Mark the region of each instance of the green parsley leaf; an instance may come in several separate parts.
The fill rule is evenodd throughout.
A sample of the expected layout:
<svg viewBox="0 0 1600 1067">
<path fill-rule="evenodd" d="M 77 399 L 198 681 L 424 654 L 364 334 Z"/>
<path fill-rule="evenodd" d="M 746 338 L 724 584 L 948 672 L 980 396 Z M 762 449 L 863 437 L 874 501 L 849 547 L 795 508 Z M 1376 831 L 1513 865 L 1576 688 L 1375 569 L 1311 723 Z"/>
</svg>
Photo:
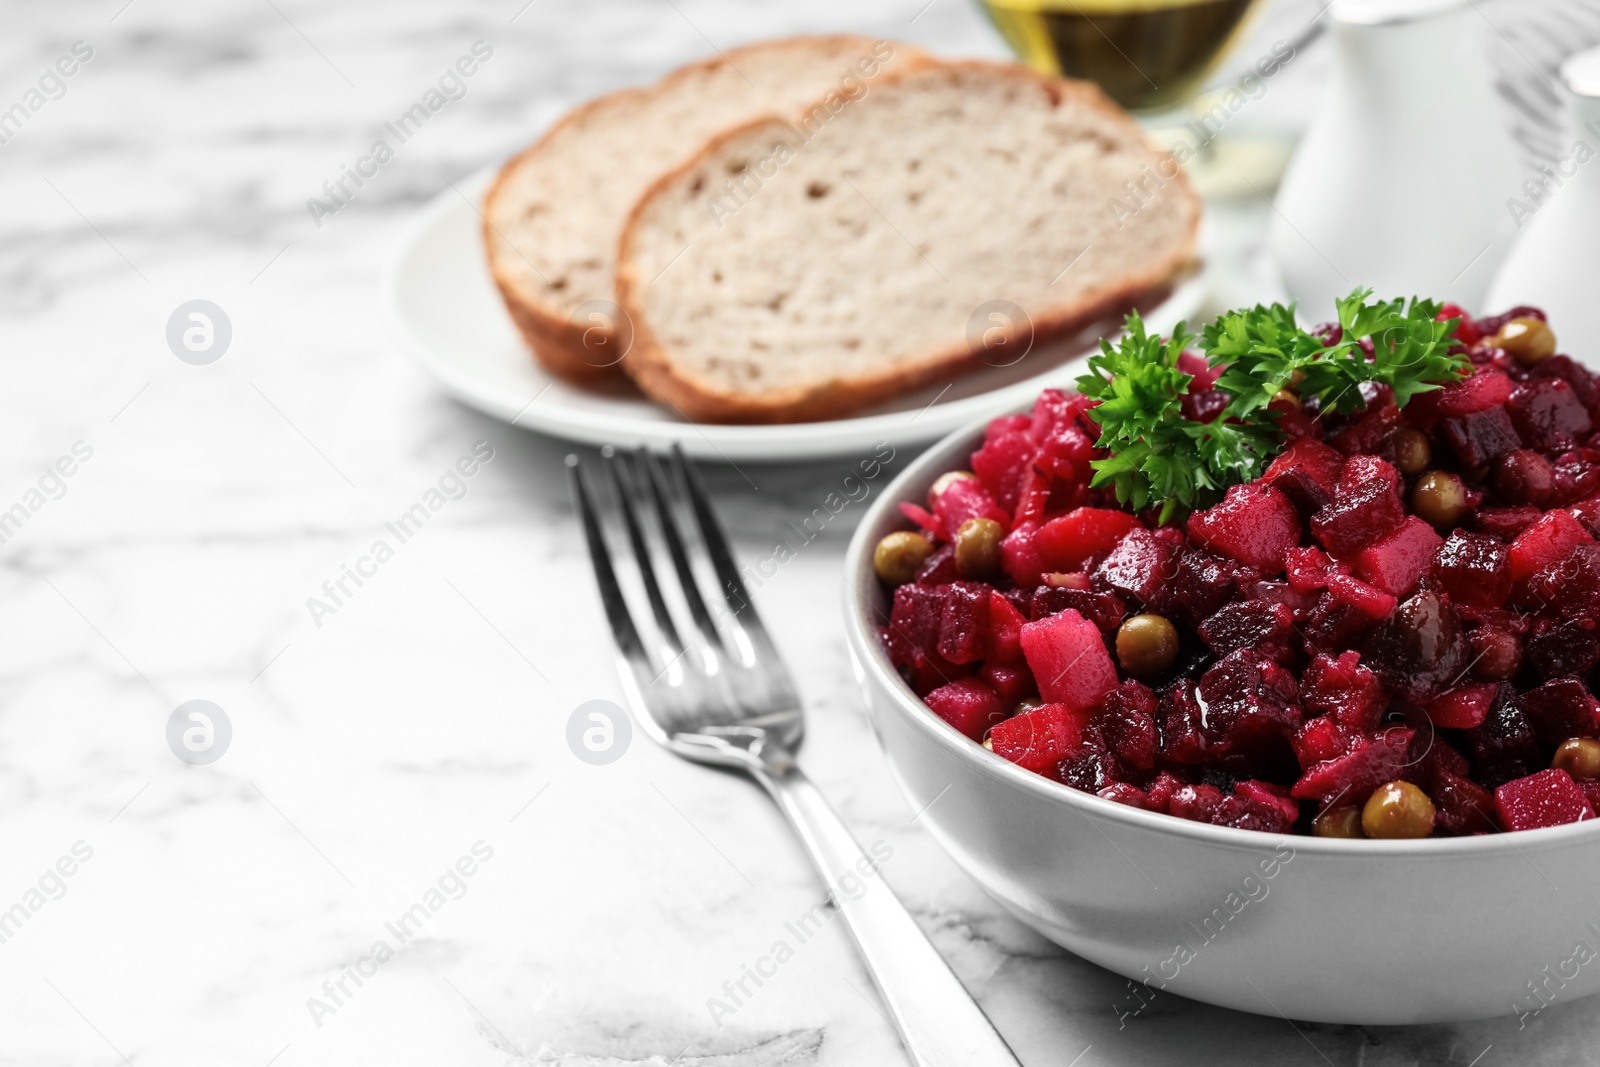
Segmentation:
<svg viewBox="0 0 1600 1067">
<path fill-rule="evenodd" d="M 1439 304 L 1418 299 L 1369 303 L 1371 290 L 1358 290 L 1336 303 L 1341 336 L 1333 344 L 1297 325 L 1294 305 L 1258 306 L 1226 313 L 1204 329 L 1201 346 L 1210 366 L 1223 368 L 1215 386 L 1229 398 L 1219 417 L 1206 424 L 1183 418 L 1181 401 L 1193 378 L 1178 368 L 1178 357 L 1193 339 L 1181 322 L 1170 340 L 1149 335 L 1137 313 L 1128 315 L 1125 334 L 1115 347 L 1105 340 L 1077 384 L 1080 393 L 1099 402 L 1092 415 L 1102 429 L 1097 445 L 1111 454 L 1094 462 L 1093 486 L 1113 485 L 1118 501 L 1138 512 L 1158 505 L 1160 522 L 1219 500 L 1228 487 L 1260 476 L 1285 439 L 1268 405 L 1285 389 L 1302 399 L 1315 399 L 1318 412 L 1355 412 L 1366 404 L 1360 386 L 1371 382 L 1388 386 L 1401 406 L 1418 394 L 1461 379 L 1471 368 L 1465 357 L 1449 352 L 1458 320 L 1438 322 Z M 1370 359 L 1362 341 L 1370 342 Z"/>
</svg>

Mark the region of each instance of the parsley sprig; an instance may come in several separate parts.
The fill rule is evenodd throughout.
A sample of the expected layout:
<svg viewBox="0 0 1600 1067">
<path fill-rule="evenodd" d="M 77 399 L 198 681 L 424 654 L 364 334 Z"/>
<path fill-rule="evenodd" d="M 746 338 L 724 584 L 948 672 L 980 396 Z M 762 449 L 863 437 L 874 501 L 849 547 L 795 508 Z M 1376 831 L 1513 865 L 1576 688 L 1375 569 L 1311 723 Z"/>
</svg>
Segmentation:
<svg viewBox="0 0 1600 1067">
<path fill-rule="evenodd" d="M 1204 329 L 1201 347 L 1210 366 L 1223 368 L 1215 386 L 1229 398 L 1219 416 L 1206 424 L 1183 417 L 1182 400 L 1193 377 L 1178 368 L 1179 356 L 1194 339 L 1181 322 L 1169 340 L 1149 335 L 1137 313 L 1128 315 L 1126 332 L 1115 347 L 1102 339 L 1100 353 L 1089 360 L 1090 373 L 1077 380 L 1079 392 L 1100 402 L 1092 414 L 1102 429 L 1097 445 L 1110 453 L 1094 463 L 1093 485 L 1113 484 L 1119 502 L 1136 510 L 1159 506 L 1159 522 L 1215 502 L 1227 487 L 1260 475 L 1285 439 L 1268 404 L 1286 388 L 1303 400 L 1315 399 L 1318 412 L 1353 412 L 1364 406 L 1363 383 L 1387 384 L 1398 403 L 1461 378 L 1470 367 L 1464 356 L 1450 352 L 1458 320 L 1436 321 L 1441 305 L 1421 299 L 1368 302 L 1372 290 L 1358 290 L 1336 303 L 1340 333 L 1334 343 L 1297 325 L 1294 305 L 1258 306 L 1226 313 Z"/>
<path fill-rule="evenodd" d="M 1269 426 L 1254 422 L 1234 423 L 1219 419 L 1203 423 L 1183 417 L 1182 399 L 1193 376 L 1178 369 L 1178 358 L 1192 339 L 1181 322 L 1168 342 L 1148 334 L 1137 312 L 1128 315 L 1126 332 L 1116 347 L 1102 339 L 1100 354 L 1089 358 L 1090 374 L 1077 380 L 1079 392 L 1100 402 L 1092 414 L 1103 429 L 1097 445 L 1110 451 L 1108 458 L 1094 461 L 1093 485 L 1114 484 L 1119 501 L 1137 511 L 1160 505 L 1160 521 L 1166 522 L 1180 509 L 1217 496 L 1237 479 L 1229 473 L 1236 469 L 1252 469 L 1257 457 L 1268 454 L 1277 442 Z"/>
</svg>

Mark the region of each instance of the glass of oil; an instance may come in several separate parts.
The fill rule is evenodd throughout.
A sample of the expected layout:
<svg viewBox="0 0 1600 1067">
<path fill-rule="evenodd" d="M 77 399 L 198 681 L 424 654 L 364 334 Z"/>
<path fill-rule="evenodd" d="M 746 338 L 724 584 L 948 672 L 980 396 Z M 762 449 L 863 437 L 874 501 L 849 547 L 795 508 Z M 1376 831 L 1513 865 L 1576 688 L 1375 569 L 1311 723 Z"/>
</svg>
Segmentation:
<svg viewBox="0 0 1600 1067">
<path fill-rule="evenodd" d="M 1265 0 L 978 0 L 992 23 L 1024 62 L 1042 72 L 1091 80 L 1130 111 L 1149 113 L 1170 111 L 1188 102 L 1242 34 L 1252 14 Z"/>
<path fill-rule="evenodd" d="M 1292 148 L 1292 139 L 1280 134 L 1242 133 L 1231 124 L 1232 114 L 1264 88 L 1259 77 L 1241 93 L 1236 86 L 1205 88 L 1231 50 L 1240 43 L 1269 0 L 977 0 L 980 6 L 1020 59 L 1038 71 L 1093 81 L 1116 101 L 1138 115 L 1153 141 L 1172 151 L 1202 195 L 1237 197 L 1271 192 L 1281 178 Z M 1296 55 L 1296 45 L 1279 43 L 1255 67 L 1269 77 Z M 1317 36 L 1315 25 L 1296 40 L 1301 45 Z"/>
</svg>

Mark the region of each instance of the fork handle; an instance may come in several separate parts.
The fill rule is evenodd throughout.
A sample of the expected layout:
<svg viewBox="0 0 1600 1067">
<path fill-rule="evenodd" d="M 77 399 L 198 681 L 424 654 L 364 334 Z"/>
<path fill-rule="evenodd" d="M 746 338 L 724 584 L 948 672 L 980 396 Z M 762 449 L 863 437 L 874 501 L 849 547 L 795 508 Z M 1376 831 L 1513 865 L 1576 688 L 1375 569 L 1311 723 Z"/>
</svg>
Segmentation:
<svg viewBox="0 0 1600 1067">
<path fill-rule="evenodd" d="M 1018 1060 L 876 869 L 882 861 L 868 857 L 819 791 L 791 761 L 755 771 L 797 831 L 830 890 L 833 903 L 842 914 L 912 1060 L 919 1067 L 1020 1067 Z"/>
</svg>

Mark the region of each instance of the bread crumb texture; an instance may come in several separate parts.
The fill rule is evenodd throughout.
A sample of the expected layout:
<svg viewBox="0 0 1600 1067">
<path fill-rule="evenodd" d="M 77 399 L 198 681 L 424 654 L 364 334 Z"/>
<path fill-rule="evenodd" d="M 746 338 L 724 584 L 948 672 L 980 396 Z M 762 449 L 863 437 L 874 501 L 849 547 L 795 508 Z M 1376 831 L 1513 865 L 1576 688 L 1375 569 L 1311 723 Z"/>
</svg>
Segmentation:
<svg viewBox="0 0 1600 1067">
<path fill-rule="evenodd" d="M 967 63 L 904 70 L 831 109 L 822 103 L 793 120 L 757 122 L 716 140 L 686 168 L 659 184 L 638 210 L 626 238 L 629 311 L 652 339 L 644 384 L 665 373 L 682 391 L 765 397 L 775 418 L 789 402 L 813 413 L 829 391 L 845 406 L 879 398 L 894 379 L 926 381 L 928 367 L 970 358 L 969 318 L 986 301 L 1013 301 L 1040 326 L 1070 318 L 1113 296 L 1160 283 L 1191 255 L 1200 204 L 1173 161 L 1150 150 L 1138 125 L 1086 85 L 1040 78 L 1010 65 Z"/>
</svg>

